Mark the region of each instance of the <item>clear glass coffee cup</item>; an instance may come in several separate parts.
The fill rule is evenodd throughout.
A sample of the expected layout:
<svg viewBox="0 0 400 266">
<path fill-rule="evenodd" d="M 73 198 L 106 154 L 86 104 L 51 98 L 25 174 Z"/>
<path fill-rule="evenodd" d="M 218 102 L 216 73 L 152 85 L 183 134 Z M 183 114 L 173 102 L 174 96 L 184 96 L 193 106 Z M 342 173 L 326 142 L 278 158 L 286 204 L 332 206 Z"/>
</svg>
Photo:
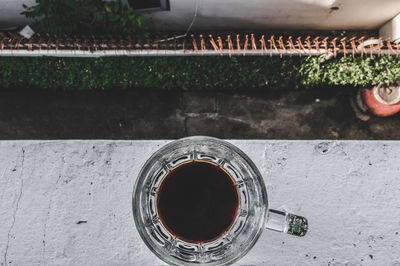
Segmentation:
<svg viewBox="0 0 400 266">
<path fill-rule="evenodd" d="M 256 243 L 264 228 L 297 236 L 304 236 L 308 229 L 307 219 L 303 217 L 277 210 L 269 209 L 266 187 L 259 171 L 247 155 L 235 146 L 225 141 L 210 137 L 198 136 L 180 139 L 172 142 L 159 149 L 145 163 L 140 172 L 133 191 L 133 215 L 138 232 L 145 243 L 155 255 L 168 264 L 173 265 L 229 265 L 243 257 Z M 192 162 L 208 163 L 221 169 L 231 178 L 238 197 L 237 210 L 228 228 L 214 239 L 207 241 L 189 241 L 175 234 L 160 216 L 160 212 L 158 204 L 161 186 L 170 172 Z"/>
</svg>

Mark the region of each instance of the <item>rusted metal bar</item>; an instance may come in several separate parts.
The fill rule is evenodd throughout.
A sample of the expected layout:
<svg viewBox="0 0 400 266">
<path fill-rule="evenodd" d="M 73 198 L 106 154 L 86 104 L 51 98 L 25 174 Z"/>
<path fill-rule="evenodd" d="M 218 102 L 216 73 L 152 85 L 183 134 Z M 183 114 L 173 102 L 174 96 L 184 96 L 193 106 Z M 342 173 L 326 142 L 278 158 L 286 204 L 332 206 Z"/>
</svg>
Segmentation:
<svg viewBox="0 0 400 266">
<path fill-rule="evenodd" d="M 248 50 L 251 50 L 251 55 L 264 55 L 275 56 L 294 55 L 301 56 L 306 53 L 310 56 L 324 55 L 328 57 L 341 55 L 346 58 L 349 53 L 354 57 L 367 55 L 371 56 L 375 55 L 380 56 L 384 54 L 390 56 L 394 54 L 398 56 L 400 52 L 400 44 L 390 39 L 384 39 L 372 36 L 354 36 L 350 37 L 344 36 L 339 37 L 315 36 L 267 35 L 263 33 L 249 33 L 240 38 L 240 33 L 220 33 L 216 34 L 194 33 L 189 36 L 179 36 L 160 40 L 155 38 L 142 38 L 135 36 L 98 36 L 57 36 L 47 34 L 43 36 L 36 34 L 30 39 L 26 39 L 16 33 L 11 32 L 5 33 L 0 31 L 0 56 L 37 56 L 41 55 L 68 56 L 67 54 L 83 56 L 91 56 L 128 54 L 133 56 L 158 55 L 194 55 L 240 55 L 244 56 L 248 55 Z M 209 36 L 207 41 L 204 36 Z M 178 42 L 180 38 L 183 42 Z"/>
</svg>

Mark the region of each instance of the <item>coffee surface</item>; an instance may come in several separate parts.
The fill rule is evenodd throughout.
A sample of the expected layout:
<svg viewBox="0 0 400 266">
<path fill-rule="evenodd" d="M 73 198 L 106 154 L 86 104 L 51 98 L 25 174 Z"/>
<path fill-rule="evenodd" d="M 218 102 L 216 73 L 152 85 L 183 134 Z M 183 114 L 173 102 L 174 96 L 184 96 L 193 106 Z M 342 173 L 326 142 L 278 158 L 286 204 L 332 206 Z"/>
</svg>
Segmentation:
<svg viewBox="0 0 400 266">
<path fill-rule="evenodd" d="M 164 226 L 174 235 L 178 238 L 187 242 L 198 243 L 208 242 L 216 239 L 225 233 L 231 226 L 237 214 L 239 204 L 238 193 L 234 182 L 230 175 L 218 166 L 209 162 L 199 161 L 194 161 L 189 163 L 185 163 L 175 168 L 169 172 L 162 182 L 158 191 L 157 200 L 157 208 L 158 214 Z"/>
</svg>

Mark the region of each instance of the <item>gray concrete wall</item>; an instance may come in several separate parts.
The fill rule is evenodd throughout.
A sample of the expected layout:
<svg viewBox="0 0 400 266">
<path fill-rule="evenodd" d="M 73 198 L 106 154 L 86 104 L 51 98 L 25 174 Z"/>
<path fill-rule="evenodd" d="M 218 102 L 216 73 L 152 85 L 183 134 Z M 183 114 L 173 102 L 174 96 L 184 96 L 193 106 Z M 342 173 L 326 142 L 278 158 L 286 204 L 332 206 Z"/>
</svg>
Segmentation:
<svg viewBox="0 0 400 266">
<path fill-rule="evenodd" d="M 197 16 L 193 25 L 193 30 L 214 29 L 263 29 L 267 28 L 282 29 L 377 29 L 400 12 L 400 1 L 396 0 L 252 0 L 248 1 L 228 0 L 170 0 L 171 11 L 155 12 L 145 16 L 145 23 L 157 28 L 180 30 L 186 30 L 193 19 L 197 5 Z M 331 9 L 337 7 L 338 9 Z"/>
<path fill-rule="evenodd" d="M 400 1 L 396 0 L 252 0 L 248 1 L 230 0 L 170 0 L 171 11 L 154 12 L 144 17 L 144 24 L 153 29 L 181 30 L 185 31 L 192 22 L 197 5 L 197 15 L 193 25 L 193 30 L 228 29 L 263 29 L 267 28 L 290 29 L 377 29 L 400 12 Z M 0 29 L 9 28 L 30 22 L 21 15 L 23 2 L 29 6 L 33 4 L 35 0 L 0 0 Z"/>
<path fill-rule="evenodd" d="M 0 265 L 164 265 L 150 251 L 141 240 L 134 226 L 131 208 L 131 193 L 138 173 L 147 158 L 168 141 L 20 141 L 0 142 Z M 265 230 L 254 249 L 236 265 L 400 265 L 400 142 L 370 141 L 299 141 L 237 140 L 232 142 L 249 155 L 263 174 L 269 195 L 271 207 L 283 209 L 309 218 L 310 229 L 307 236 L 300 238 Z"/>
<path fill-rule="evenodd" d="M 20 13 L 24 11 L 22 4 L 26 4 L 28 6 L 32 6 L 35 4 L 35 0 L 0 0 L 0 30 L 8 29 L 12 29 L 20 25 L 25 25 L 31 22 L 25 16 Z"/>
<path fill-rule="evenodd" d="M 384 38 L 390 38 L 398 41 L 400 38 L 400 14 L 399 14 L 380 28 L 380 36 Z"/>
</svg>

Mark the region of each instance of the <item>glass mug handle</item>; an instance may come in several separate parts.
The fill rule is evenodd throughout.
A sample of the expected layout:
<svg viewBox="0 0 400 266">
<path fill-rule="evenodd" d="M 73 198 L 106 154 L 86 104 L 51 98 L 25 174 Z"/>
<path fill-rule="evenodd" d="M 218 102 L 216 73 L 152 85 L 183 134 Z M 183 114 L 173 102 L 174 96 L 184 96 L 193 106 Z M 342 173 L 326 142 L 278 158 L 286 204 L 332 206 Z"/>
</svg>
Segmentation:
<svg viewBox="0 0 400 266">
<path fill-rule="evenodd" d="M 268 215 L 268 219 L 266 225 L 267 229 L 285 233 L 301 237 L 305 235 L 308 229 L 308 222 L 305 217 L 299 216 L 281 211 L 269 209 Z"/>
</svg>

